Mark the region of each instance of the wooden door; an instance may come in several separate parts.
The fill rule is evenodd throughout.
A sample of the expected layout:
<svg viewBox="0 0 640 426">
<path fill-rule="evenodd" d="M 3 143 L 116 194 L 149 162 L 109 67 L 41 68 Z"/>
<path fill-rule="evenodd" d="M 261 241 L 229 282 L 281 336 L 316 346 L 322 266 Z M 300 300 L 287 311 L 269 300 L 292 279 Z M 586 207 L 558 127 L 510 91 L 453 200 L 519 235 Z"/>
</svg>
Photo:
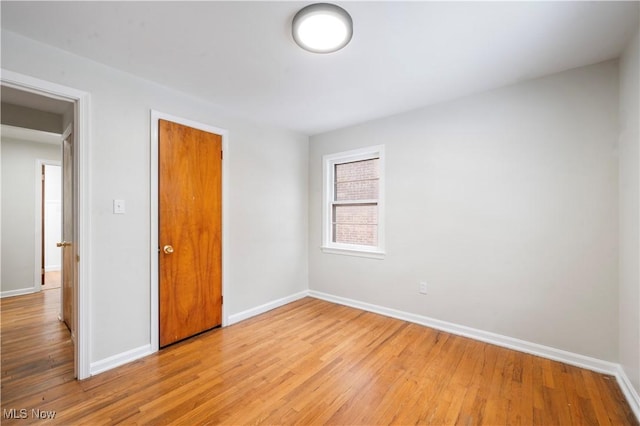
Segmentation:
<svg viewBox="0 0 640 426">
<path fill-rule="evenodd" d="M 75 334 L 74 314 L 73 309 L 74 303 L 75 255 L 76 249 L 74 246 L 74 197 L 73 184 L 74 180 L 73 155 L 73 134 L 69 134 L 63 141 L 62 146 L 63 167 L 62 174 L 62 242 L 58 244 L 62 249 L 62 318 L 72 334 Z"/>
<path fill-rule="evenodd" d="M 220 325 L 222 317 L 222 293 L 221 289 L 222 267 L 222 230 L 221 209 L 222 141 L 219 135 L 159 119 L 159 327 L 160 347 L 165 346 Z"/>
<path fill-rule="evenodd" d="M 46 285 L 45 278 L 45 240 L 46 236 L 45 219 L 46 211 L 45 207 L 46 203 L 45 184 L 45 164 L 42 164 L 41 167 L 41 231 L 41 239 L 40 243 L 41 251 L 41 257 L 40 261 L 41 265 L 41 279 L 40 285 Z"/>
</svg>

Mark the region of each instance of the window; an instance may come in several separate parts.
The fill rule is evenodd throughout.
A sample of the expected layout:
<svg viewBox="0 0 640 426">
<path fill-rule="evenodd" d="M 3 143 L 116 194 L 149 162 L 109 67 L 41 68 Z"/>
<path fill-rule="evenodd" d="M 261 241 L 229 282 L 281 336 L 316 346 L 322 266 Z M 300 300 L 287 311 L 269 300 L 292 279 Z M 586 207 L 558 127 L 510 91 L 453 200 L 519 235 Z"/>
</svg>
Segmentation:
<svg viewBox="0 0 640 426">
<path fill-rule="evenodd" d="M 324 170 L 323 237 L 323 251 L 331 253 L 346 254 L 378 258 L 384 258 L 384 224 L 383 220 L 384 190 L 384 145 L 341 153 L 323 156 Z"/>
</svg>

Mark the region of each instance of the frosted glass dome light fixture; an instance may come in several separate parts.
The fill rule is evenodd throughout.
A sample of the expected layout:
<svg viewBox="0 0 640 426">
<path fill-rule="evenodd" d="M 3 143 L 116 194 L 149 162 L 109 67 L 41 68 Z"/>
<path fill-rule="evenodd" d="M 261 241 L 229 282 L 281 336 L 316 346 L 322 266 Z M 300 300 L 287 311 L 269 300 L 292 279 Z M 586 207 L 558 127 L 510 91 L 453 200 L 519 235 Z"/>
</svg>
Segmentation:
<svg viewBox="0 0 640 426">
<path fill-rule="evenodd" d="M 327 3 L 316 3 L 303 8 L 294 16 L 292 24 L 292 32 L 293 38 L 299 46 L 308 51 L 315 53 L 330 53 L 341 49 L 347 45 L 351 39 L 353 34 L 353 24 L 351 16 L 342 8 L 336 5 Z"/>
</svg>

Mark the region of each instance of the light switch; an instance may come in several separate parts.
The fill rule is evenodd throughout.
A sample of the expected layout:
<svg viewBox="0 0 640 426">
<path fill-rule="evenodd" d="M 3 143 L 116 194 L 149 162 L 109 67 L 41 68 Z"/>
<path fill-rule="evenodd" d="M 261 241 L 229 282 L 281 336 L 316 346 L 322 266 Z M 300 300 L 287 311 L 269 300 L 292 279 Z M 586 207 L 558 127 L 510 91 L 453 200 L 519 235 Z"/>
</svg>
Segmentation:
<svg viewBox="0 0 640 426">
<path fill-rule="evenodd" d="M 123 200 L 113 200 L 113 213 L 116 214 L 124 214 L 125 212 L 125 201 Z"/>
</svg>

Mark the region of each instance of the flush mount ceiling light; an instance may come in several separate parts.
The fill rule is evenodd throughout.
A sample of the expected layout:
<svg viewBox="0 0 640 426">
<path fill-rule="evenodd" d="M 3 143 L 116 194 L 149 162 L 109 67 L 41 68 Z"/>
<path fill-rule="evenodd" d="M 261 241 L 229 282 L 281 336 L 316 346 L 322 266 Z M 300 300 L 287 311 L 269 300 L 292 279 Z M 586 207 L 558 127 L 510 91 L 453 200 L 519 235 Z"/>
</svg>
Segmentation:
<svg viewBox="0 0 640 426">
<path fill-rule="evenodd" d="M 318 53 L 330 53 L 339 50 L 348 44 L 352 37 L 353 31 L 353 25 L 351 17 L 346 11 L 337 5 L 325 3 L 318 3 L 307 6 L 302 9 L 294 16 L 292 24 L 292 34 L 295 41 L 300 47 L 311 52 Z"/>
</svg>

